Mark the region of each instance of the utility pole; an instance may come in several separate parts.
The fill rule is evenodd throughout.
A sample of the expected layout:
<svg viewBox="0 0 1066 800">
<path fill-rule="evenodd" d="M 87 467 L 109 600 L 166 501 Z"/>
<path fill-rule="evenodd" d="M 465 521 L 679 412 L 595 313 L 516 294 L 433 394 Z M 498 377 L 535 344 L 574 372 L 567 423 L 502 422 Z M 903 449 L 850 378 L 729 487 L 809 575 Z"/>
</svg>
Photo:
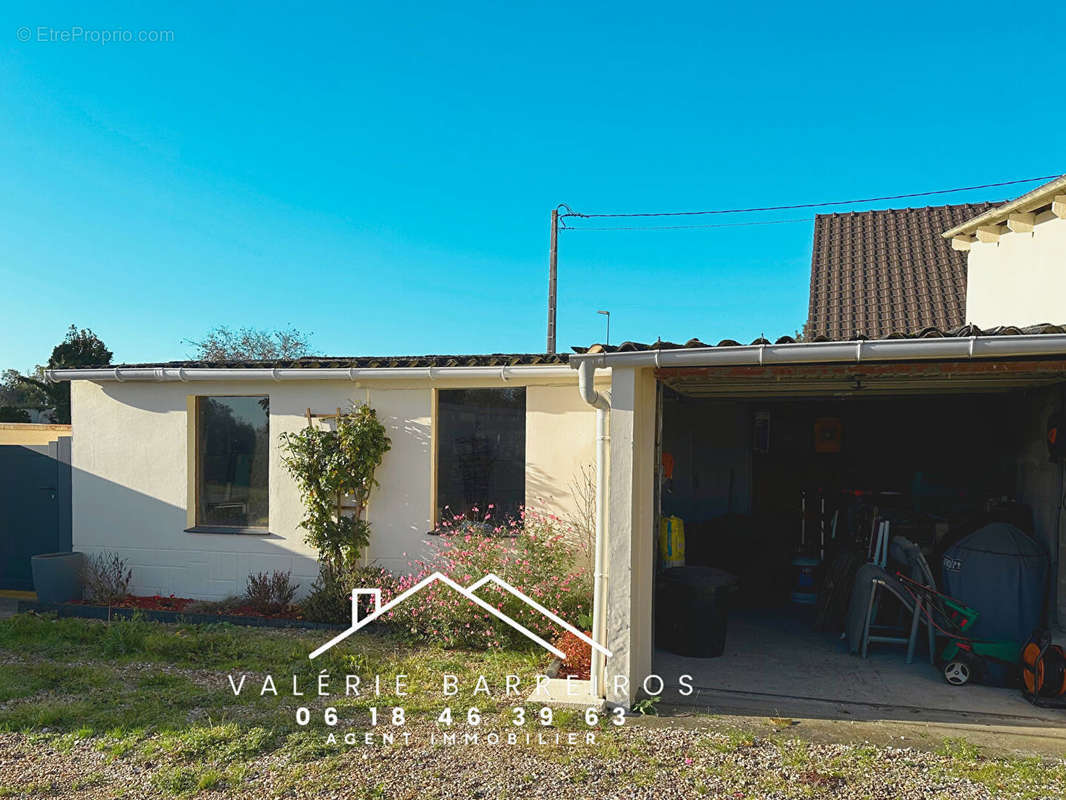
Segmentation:
<svg viewBox="0 0 1066 800">
<path fill-rule="evenodd" d="M 558 229 L 558 208 L 551 210 L 550 246 L 549 255 L 549 283 L 547 333 L 547 345 L 546 352 L 553 355 L 556 351 L 556 321 L 557 299 L 557 251 Z"/>
</svg>

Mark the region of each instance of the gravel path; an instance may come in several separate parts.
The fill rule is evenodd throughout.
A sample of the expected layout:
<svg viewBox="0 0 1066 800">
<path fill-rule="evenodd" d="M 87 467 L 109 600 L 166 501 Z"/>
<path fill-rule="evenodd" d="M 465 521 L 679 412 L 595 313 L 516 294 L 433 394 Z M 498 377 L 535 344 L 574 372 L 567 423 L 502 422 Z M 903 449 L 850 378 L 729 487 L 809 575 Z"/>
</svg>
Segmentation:
<svg viewBox="0 0 1066 800">
<path fill-rule="evenodd" d="M 949 757 L 914 750 L 834 744 L 811 745 L 795 740 L 747 739 L 706 731 L 634 725 L 602 739 L 595 748 L 568 750 L 563 746 L 505 745 L 433 746 L 421 740 L 431 727 L 412 728 L 412 745 L 341 748 L 336 756 L 306 764 L 293 764 L 281 751 L 251 764 L 242 786 L 224 791 L 205 791 L 195 796 L 206 798 L 447 798 L 656 798 L 767 798 L 806 797 L 910 799 L 947 798 L 962 800 L 1007 797 L 1064 798 L 1066 790 L 1061 764 L 1052 775 L 1033 769 L 1031 781 L 1014 774 L 997 788 L 995 777 L 982 783 L 958 775 Z M 161 765 L 110 757 L 98 751 L 90 739 L 61 746 L 32 741 L 19 734 L 0 734 L 0 797 L 141 798 L 165 796 L 152 777 Z"/>
</svg>

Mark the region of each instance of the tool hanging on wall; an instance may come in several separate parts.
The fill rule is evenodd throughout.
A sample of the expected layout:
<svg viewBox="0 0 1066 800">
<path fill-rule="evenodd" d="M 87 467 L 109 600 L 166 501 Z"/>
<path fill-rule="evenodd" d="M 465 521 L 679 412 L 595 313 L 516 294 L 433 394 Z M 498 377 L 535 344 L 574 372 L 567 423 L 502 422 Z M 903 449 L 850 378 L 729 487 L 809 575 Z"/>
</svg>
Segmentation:
<svg viewBox="0 0 1066 800">
<path fill-rule="evenodd" d="M 814 426 L 814 449 L 816 453 L 840 453 L 842 448 L 843 426 L 840 418 L 824 417 L 816 420 Z"/>
<path fill-rule="evenodd" d="M 1053 412 L 1047 420 L 1046 439 L 1050 461 L 1056 463 L 1066 462 L 1066 426 L 1062 412 Z"/>
</svg>

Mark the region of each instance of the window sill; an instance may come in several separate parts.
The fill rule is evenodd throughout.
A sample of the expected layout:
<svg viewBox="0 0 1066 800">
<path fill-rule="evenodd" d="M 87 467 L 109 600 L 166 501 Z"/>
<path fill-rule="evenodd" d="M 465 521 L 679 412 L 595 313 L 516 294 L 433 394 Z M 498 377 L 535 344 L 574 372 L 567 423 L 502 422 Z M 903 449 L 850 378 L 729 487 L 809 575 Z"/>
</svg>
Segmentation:
<svg viewBox="0 0 1066 800">
<path fill-rule="evenodd" d="M 266 528 L 254 527 L 237 527 L 199 525 L 185 529 L 185 533 L 202 534 L 221 534 L 240 535 L 267 536 L 271 535 L 270 531 Z"/>
</svg>

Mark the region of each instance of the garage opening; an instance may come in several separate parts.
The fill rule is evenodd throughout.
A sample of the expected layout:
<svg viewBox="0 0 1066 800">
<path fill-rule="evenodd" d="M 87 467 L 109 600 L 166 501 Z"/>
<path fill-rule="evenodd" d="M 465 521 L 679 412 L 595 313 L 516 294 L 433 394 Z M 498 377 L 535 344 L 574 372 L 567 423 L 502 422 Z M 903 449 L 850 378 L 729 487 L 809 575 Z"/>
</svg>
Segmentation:
<svg viewBox="0 0 1066 800">
<path fill-rule="evenodd" d="M 954 376 L 942 365 L 920 365 L 917 376 L 901 365 L 877 375 L 790 369 L 787 380 L 761 369 L 660 371 L 659 520 L 653 609 L 657 674 L 691 674 L 697 691 L 687 701 L 737 711 L 801 716 L 894 717 L 958 720 L 960 714 L 1062 720 L 1062 711 L 1035 708 L 1021 697 L 1010 665 L 1026 626 L 1054 628 L 1064 466 L 1050 458 L 1046 426 L 1063 408 L 1066 391 L 1061 374 L 1019 372 L 993 381 L 974 375 Z M 943 616 L 951 594 L 977 620 L 963 633 L 964 621 Z M 974 655 L 948 645 L 986 637 L 1003 646 Z M 974 552 L 994 551 L 976 579 L 971 573 Z M 950 684 L 944 671 L 953 658 L 965 662 Z M 956 576 L 952 563 L 965 561 Z"/>
</svg>

